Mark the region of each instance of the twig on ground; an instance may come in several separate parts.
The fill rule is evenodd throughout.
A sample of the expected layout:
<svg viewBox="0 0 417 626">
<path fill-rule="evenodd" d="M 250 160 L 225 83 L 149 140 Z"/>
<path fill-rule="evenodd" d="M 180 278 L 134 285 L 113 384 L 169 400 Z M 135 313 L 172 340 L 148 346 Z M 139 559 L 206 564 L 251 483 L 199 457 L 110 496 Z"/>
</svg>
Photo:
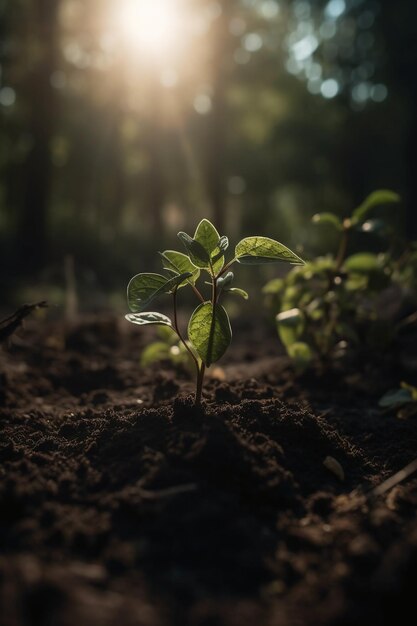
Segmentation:
<svg viewBox="0 0 417 626">
<path fill-rule="evenodd" d="M 24 305 L 18 309 L 15 313 L 0 322 L 0 344 L 6 342 L 18 329 L 22 324 L 25 318 L 29 316 L 31 313 L 40 308 L 45 308 L 49 306 L 45 300 L 34 304 Z"/>
</svg>

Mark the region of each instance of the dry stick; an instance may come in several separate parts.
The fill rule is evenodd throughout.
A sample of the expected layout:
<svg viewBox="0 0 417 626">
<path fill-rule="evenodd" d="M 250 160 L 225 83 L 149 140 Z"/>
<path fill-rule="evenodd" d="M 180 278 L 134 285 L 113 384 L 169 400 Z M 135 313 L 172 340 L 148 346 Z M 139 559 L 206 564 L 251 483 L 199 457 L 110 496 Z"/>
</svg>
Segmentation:
<svg viewBox="0 0 417 626">
<path fill-rule="evenodd" d="M 407 479 L 413 475 L 417 470 L 417 458 L 415 460 L 386 480 L 382 484 L 375 488 L 370 491 L 369 496 L 371 497 L 377 497 L 382 495 L 391 489 Z"/>
<path fill-rule="evenodd" d="M 197 490 L 198 486 L 195 482 L 186 484 L 170 487 L 163 489 L 152 491 L 139 487 L 139 494 L 143 499 L 150 500 L 156 500 L 164 498 L 173 497 L 184 494 L 193 492 Z"/>
<path fill-rule="evenodd" d="M 21 307 L 13 314 L 0 322 L 0 343 L 1 343 L 9 339 L 13 334 L 20 326 L 25 318 L 38 308 L 46 308 L 48 305 L 46 301 L 42 301 L 34 304 L 29 305 L 25 305 Z"/>
</svg>

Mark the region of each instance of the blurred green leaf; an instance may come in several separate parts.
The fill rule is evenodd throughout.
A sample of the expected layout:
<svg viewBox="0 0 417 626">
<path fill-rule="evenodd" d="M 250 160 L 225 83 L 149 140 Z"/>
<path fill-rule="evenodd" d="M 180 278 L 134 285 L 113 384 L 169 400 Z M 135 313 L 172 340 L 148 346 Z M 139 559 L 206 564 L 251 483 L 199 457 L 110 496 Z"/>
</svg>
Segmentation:
<svg viewBox="0 0 417 626">
<path fill-rule="evenodd" d="M 288 354 L 294 362 L 295 366 L 298 370 L 302 371 L 309 367 L 313 360 L 314 356 L 312 351 L 308 344 L 304 342 L 294 342 L 288 349 Z"/>
<path fill-rule="evenodd" d="M 140 362 L 142 367 L 146 367 L 152 364 L 161 360 L 169 358 L 170 347 L 167 343 L 161 342 L 153 342 L 142 351 Z"/>
<path fill-rule="evenodd" d="M 304 317 L 299 308 L 294 308 L 289 310 L 283 311 L 276 315 L 276 320 L 277 324 L 287 327 L 293 328 L 297 326 L 304 321 Z"/>
<path fill-rule="evenodd" d="M 361 274 L 368 274 L 372 272 L 380 270 L 382 266 L 380 257 L 378 255 L 370 253 L 358 253 L 347 258 L 344 263 L 343 269 L 346 271 Z"/>
<path fill-rule="evenodd" d="M 250 299 L 248 294 L 245 290 L 238 288 L 231 288 L 229 289 L 225 289 L 225 292 L 229 294 L 236 295 L 237 295 L 246 300 Z"/>
<path fill-rule="evenodd" d="M 352 223 L 357 224 L 365 221 L 368 217 L 372 210 L 383 205 L 397 204 L 401 201 L 401 197 L 397 193 L 390 190 L 379 190 L 370 194 L 359 207 L 354 210 L 352 216 Z"/>
<path fill-rule="evenodd" d="M 382 408 L 398 408 L 413 401 L 411 393 L 406 389 L 398 389 L 387 392 L 380 400 L 378 405 Z"/>
<path fill-rule="evenodd" d="M 283 279 L 279 278 L 275 278 L 270 281 L 263 287 L 262 292 L 265 294 L 269 295 L 273 295 L 280 294 L 285 288 L 285 283 Z"/>
<path fill-rule="evenodd" d="M 328 225 L 333 227 L 340 232 L 343 231 L 343 226 L 342 222 L 335 214 L 328 212 L 320 213 L 313 216 L 312 220 L 313 224 Z"/>
</svg>

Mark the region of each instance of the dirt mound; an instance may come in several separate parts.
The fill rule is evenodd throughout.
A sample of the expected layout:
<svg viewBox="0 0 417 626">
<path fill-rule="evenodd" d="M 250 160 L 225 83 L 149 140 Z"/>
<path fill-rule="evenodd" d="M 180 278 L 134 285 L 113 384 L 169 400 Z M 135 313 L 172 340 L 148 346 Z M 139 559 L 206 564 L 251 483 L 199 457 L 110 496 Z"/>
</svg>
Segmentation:
<svg viewBox="0 0 417 626">
<path fill-rule="evenodd" d="M 318 382 L 303 391 L 287 370 L 236 380 L 207 382 L 203 407 L 196 410 L 189 395 L 192 385 L 166 365 L 141 372 L 135 363 L 130 344 L 112 323 L 94 324 L 68 334 L 58 325 L 36 352 L 22 345 L 1 358 L 3 392 L 0 407 L 0 626 L 118 626 L 188 626 L 291 626 L 345 626 L 377 623 L 383 626 L 394 624 L 398 602 L 411 607 L 413 593 L 410 584 L 417 567 L 417 539 L 415 519 L 417 481 L 395 488 L 383 500 L 368 501 L 360 494 L 409 460 L 417 433 L 416 422 L 401 423 L 390 417 L 386 429 L 377 421 L 374 400 L 362 392 L 349 401 L 345 387 L 321 388 Z M 330 456 L 344 469 L 344 481 L 322 463 Z M 250 375 L 254 375 L 254 353 L 250 361 Z M 112 334 L 107 344 L 102 332 Z"/>
</svg>

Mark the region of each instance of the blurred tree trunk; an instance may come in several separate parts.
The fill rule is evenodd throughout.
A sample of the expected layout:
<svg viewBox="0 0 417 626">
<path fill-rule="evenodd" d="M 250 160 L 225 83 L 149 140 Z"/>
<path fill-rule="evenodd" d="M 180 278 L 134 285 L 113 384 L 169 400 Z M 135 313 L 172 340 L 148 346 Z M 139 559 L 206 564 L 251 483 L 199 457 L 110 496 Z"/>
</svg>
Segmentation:
<svg viewBox="0 0 417 626">
<path fill-rule="evenodd" d="M 145 219 L 150 226 L 152 237 L 160 240 L 165 227 L 163 219 L 163 209 L 166 198 L 166 182 L 164 174 L 164 161 L 163 157 L 164 141 L 164 135 L 162 127 L 161 102 L 161 90 L 152 68 L 147 77 L 148 82 L 147 87 L 149 110 L 147 118 L 147 127 L 144 132 L 143 138 L 148 160 L 148 166 L 145 178 L 141 183 L 139 193 L 144 200 L 143 210 Z"/>
<path fill-rule="evenodd" d="M 223 77 L 219 75 L 214 86 L 213 106 L 208 130 L 207 147 L 208 156 L 207 169 L 207 192 L 210 205 L 211 205 L 213 222 L 221 235 L 224 231 L 226 219 L 225 184 L 225 156 L 226 148 L 225 133 L 226 131 L 224 82 Z"/>
<path fill-rule="evenodd" d="M 407 143 L 407 151 L 406 155 L 407 161 L 408 196 L 407 200 L 406 225 L 406 232 L 408 239 L 417 240 L 417 88 L 412 90 L 410 101 L 410 109 L 412 117 Z M 409 81 L 413 84 L 413 78 Z"/>
<path fill-rule="evenodd" d="M 19 254 L 25 264 L 29 261 L 31 268 L 39 268 L 45 262 L 47 251 L 47 215 L 50 191 L 51 171 L 50 145 L 53 133 L 54 123 L 57 112 L 57 103 L 55 94 L 51 84 L 51 75 L 56 67 L 57 48 L 56 39 L 58 0 L 33 0 L 31 27 L 36 46 L 39 50 L 38 57 L 30 68 L 23 88 L 26 92 L 26 101 L 30 103 L 27 126 L 31 139 L 31 147 L 24 165 L 23 183 L 24 187 L 17 236 L 18 240 Z"/>
<path fill-rule="evenodd" d="M 150 216 L 150 221 L 152 234 L 156 239 L 160 239 L 164 231 L 163 212 L 164 201 L 166 197 L 165 184 L 161 151 L 163 142 L 160 129 L 158 125 L 158 120 L 154 120 L 149 130 L 148 145 L 149 168 L 146 185 L 145 198 L 146 203 L 145 210 L 146 214 Z"/>
<path fill-rule="evenodd" d="M 381 0 L 381 22 L 387 44 L 387 59 L 390 81 L 395 88 L 407 101 L 410 118 L 406 149 L 407 182 L 408 194 L 406 199 L 406 234 L 409 239 L 417 239 L 417 87 L 415 77 L 415 71 L 417 63 L 417 39 L 415 33 L 415 27 L 417 16 L 417 4 L 412 0 L 397 0 L 393 2 L 389 0 Z"/>
<path fill-rule="evenodd" d="M 226 162 L 227 140 L 227 117 L 226 88 L 228 80 L 227 66 L 230 54 L 229 45 L 230 36 L 228 28 L 229 20 L 228 8 L 224 2 L 222 15 L 218 19 L 216 30 L 216 36 L 212 43 L 213 48 L 212 65 L 214 71 L 213 84 L 212 110 L 209 119 L 207 143 L 207 169 L 206 173 L 207 181 L 207 193 L 212 212 L 213 221 L 221 235 L 224 231 L 226 220 L 226 187 L 225 183 L 227 166 Z"/>
</svg>

